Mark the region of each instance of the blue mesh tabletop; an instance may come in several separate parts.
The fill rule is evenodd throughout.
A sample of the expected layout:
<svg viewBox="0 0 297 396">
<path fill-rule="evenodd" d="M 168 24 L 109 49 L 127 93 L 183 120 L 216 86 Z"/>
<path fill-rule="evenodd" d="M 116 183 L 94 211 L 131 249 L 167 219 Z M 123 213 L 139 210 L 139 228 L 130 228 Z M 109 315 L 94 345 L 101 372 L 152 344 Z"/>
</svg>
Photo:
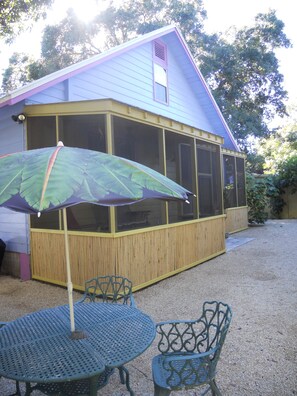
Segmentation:
<svg viewBox="0 0 297 396">
<path fill-rule="evenodd" d="M 150 317 L 133 307 L 120 304 L 90 303 L 90 304 L 75 304 L 75 319 L 76 329 L 84 332 L 85 338 L 81 339 L 71 339 L 69 312 L 69 306 L 62 306 L 33 313 L 20 318 L 4 326 L 0 331 L 0 376 L 22 381 L 33 382 L 55 382 L 88 378 L 101 373 L 107 367 L 118 367 L 133 359 L 145 351 L 152 342 L 155 336 L 155 326 Z"/>
</svg>

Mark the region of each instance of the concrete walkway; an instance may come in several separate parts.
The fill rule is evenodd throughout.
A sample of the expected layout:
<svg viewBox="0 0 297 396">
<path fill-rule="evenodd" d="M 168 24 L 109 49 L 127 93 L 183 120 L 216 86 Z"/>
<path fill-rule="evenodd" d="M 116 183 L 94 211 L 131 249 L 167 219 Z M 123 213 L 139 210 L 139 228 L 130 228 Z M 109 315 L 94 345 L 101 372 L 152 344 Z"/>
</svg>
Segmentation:
<svg viewBox="0 0 297 396">
<path fill-rule="evenodd" d="M 200 315 L 202 303 L 207 300 L 220 300 L 231 305 L 233 312 L 233 318 L 218 367 L 217 382 L 224 396 L 276 396 L 297 395 L 297 220 L 278 220 L 266 222 L 265 226 L 251 227 L 245 231 L 230 236 L 227 241 L 227 253 L 194 268 L 135 293 L 136 304 L 156 321 L 180 318 L 185 319 L 193 319 Z M 32 281 L 24 282 L 5 276 L 0 276 L 0 321 L 12 320 L 24 314 L 44 308 L 67 303 L 67 294 L 65 289 Z M 131 376 L 131 385 L 137 396 L 153 396 L 153 384 L 151 374 L 151 359 L 157 353 L 155 343 L 143 355 L 128 364 Z M 113 375 L 110 383 L 99 394 L 106 396 L 129 395 L 124 386 L 120 384 L 118 375 Z M 0 395 L 5 396 L 13 392 L 13 382 L 1 378 L 0 383 Z M 196 395 L 200 393 L 196 390 L 185 392 L 172 392 L 172 395 Z M 75 299 L 81 295 L 75 292 Z M 33 395 L 40 395 L 37 391 Z"/>
</svg>

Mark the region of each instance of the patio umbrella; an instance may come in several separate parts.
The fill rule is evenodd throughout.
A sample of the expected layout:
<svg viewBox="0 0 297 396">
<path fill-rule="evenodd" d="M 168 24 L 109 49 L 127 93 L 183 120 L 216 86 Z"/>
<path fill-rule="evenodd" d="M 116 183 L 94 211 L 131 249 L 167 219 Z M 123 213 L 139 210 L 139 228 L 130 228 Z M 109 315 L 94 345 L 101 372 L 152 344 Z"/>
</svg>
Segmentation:
<svg viewBox="0 0 297 396">
<path fill-rule="evenodd" d="M 181 200 L 186 201 L 192 193 L 163 175 L 141 164 L 120 157 L 86 149 L 66 147 L 60 141 L 57 146 L 26 151 L 0 156 L 0 206 L 24 213 L 41 215 L 41 214 L 63 208 L 63 215 L 65 242 L 65 252 L 67 275 L 67 284 L 70 314 L 71 333 L 75 333 L 74 311 L 73 307 L 71 274 L 69 254 L 66 208 L 70 206 L 82 203 L 91 203 L 106 206 L 116 206 L 125 205 L 153 198 L 168 200 Z"/>
</svg>

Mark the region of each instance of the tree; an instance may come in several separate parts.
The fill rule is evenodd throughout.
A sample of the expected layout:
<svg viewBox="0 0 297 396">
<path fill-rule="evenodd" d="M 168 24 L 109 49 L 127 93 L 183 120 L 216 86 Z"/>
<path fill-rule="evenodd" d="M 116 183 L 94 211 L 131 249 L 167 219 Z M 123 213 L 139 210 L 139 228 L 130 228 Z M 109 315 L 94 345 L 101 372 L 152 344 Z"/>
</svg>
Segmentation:
<svg viewBox="0 0 297 396">
<path fill-rule="evenodd" d="M 287 119 L 280 128 L 277 129 L 269 138 L 260 140 L 256 148 L 257 152 L 264 160 L 264 166 L 263 166 L 265 173 L 270 173 L 274 174 L 279 172 L 283 164 L 293 157 L 297 157 L 297 104 L 288 107 L 288 111 L 289 115 Z"/>
<path fill-rule="evenodd" d="M 94 38 L 98 35 L 98 31 L 93 28 L 92 24 L 88 25 L 80 21 L 72 9 L 69 9 L 67 13 L 67 17 L 60 22 L 59 24 L 45 27 L 41 45 L 41 58 L 33 63 L 27 65 L 28 73 L 31 80 L 35 80 L 46 75 L 99 53 L 101 52 L 100 47 L 97 47 Z"/>
<path fill-rule="evenodd" d="M 235 137 L 243 149 L 248 151 L 247 140 L 250 136 L 257 137 L 268 137 L 271 133 L 268 123 L 276 115 L 285 116 L 286 110 L 284 102 L 288 94 L 283 88 L 283 76 L 279 72 L 275 50 L 283 47 L 287 48 L 291 45 L 283 31 L 284 23 L 276 18 L 275 11 L 257 15 L 254 26 L 238 30 L 233 29 L 227 38 L 222 35 L 207 35 L 202 28 L 206 15 L 202 0 L 190 0 L 186 2 L 181 0 L 127 0 L 117 7 L 112 4 L 103 12 L 95 17 L 93 21 L 86 26 L 77 19 L 73 12 L 69 12 L 67 18 L 57 25 L 46 27 L 43 38 L 41 59 L 24 67 L 24 72 L 29 79 L 35 79 L 95 54 L 103 50 L 122 43 L 139 35 L 172 23 L 179 27 L 188 43 L 196 61 L 206 79 L 223 114 Z M 106 39 L 102 41 L 102 32 L 106 33 Z M 4 83 L 3 90 L 8 90 Z M 8 78 L 5 83 L 9 83 Z"/>
<path fill-rule="evenodd" d="M 0 0 L 0 39 L 3 38 L 10 42 L 11 42 L 13 38 L 27 27 L 37 21 L 40 17 L 45 17 L 47 8 L 53 3 L 53 0 L 19 0 L 15 1 L 7 0 Z"/>
<path fill-rule="evenodd" d="M 251 136 L 256 137 L 268 137 L 271 132 L 267 124 L 277 115 L 282 116 L 286 115 L 286 108 L 284 103 L 287 98 L 287 93 L 283 87 L 283 75 L 278 72 L 278 61 L 274 51 L 283 47 L 288 48 L 291 44 L 283 31 L 284 23 L 276 17 L 275 11 L 271 11 L 267 14 L 258 14 L 255 19 L 255 26 L 242 29 L 230 31 L 228 41 L 221 35 L 218 40 L 211 42 L 206 52 L 199 57 L 201 63 L 200 67 L 225 118 L 239 144 L 243 149 L 247 147 L 247 138 Z"/>
<path fill-rule="evenodd" d="M 15 89 L 21 85 L 24 85 L 32 80 L 27 66 L 33 63 L 33 59 L 26 54 L 20 53 L 13 53 L 9 60 L 9 67 L 4 71 L 3 76 L 3 86 L 5 86 L 6 90 L 11 91 Z"/>
<path fill-rule="evenodd" d="M 41 56 L 37 61 L 24 62 L 22 68 L 24 75 L 20 80 L 20 84 L 16 84 L 18 78 L 13 76 L 14 65 L 10 64 L 2 85 L 3 91 L 7 92 L 11 87 L 16 88 L 26 82 L 31 81 L 99 53 L 104 50 L 120 44 L 137 36 L 175 22 L 183 31 L 189 42 L 193 45 L 195 41 L 201 40 L 203 21 L 207 17 L 202 5 L 202 1 L 190 0 L 186 3 L 176 0 L 162 0 L 158 2 L 154 0 L 143 1 L 139 0 L 131 0 L 122 4 L 120 8 L 116 8 L 112 5 L 86 25 L 76 16 L 73 10 L 68 10 L 67 16 L 58 24 L 46 27 L 43 34 Z"/>
<path fill-rule="evenodd" d="M 175 24 L 181 31 L 192 51 L 196 53 L 198 48 L 202 46 L 204 36 L 203 27 L 204 21 L 207 16 L 202 0 L 189 0 L 186 2 L 178 0 L 127 0 L 119 8 L 112 5 L 95 18 L 95 22 L 104 29 L 107 39 L 106 44 L 108 47 L 118 45 L 141 34 L 144 34 L 170 24 Z"/>
</svg>

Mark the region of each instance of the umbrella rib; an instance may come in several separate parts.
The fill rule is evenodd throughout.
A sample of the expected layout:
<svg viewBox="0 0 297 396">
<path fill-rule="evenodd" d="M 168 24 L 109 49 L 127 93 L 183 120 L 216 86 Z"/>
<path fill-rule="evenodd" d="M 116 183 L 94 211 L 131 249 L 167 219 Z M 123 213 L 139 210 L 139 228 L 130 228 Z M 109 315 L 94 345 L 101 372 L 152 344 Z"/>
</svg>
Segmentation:
<svg viewBox="0 0 297 396">
<path fill-rule="evenodd" d="M 2 190 L 1 192 L 0 190 L 0 195 L 2 195 L 6 189 L 10 186 L 17 177 L 21 174 L 22 170 L 20 170 L 13 178 L 8 184 L 6 184 Z"/>
<path fill-rule="evenodd" d="M 50 175 L 56 159 L 58 153 L 63 146 L 57 146 L 55 150 L 51 156 L 49 160 L 45 176 L 44 180 L 43 187 L 40 200 L 39 211 L 40 212 L 45 194 L 48 184 Z"/>
<path fill-rule="evenodd" d="M 124 187 L 131 195 L 132 197 L 133 195 L 133 191 L 130 190 L 119 178 L 104 165 L 101 166 L 109 173 Z"/>
<path fill-rule="evenodd" d="M 165 182 L 161 181 L 153 175 L 152 175 L 149 173 L 144 169 L 139 167 L 137 163 L 135 162 L 132 163 L 132 162 L 128 160 L 129 161 L 127 161 L 123 158 L 121 159 L 125 162 L 130 162 L 128 163 L 130 164 L 140 171 L 145 173 L 145 174 L 149 176 L 155 180 L 169 190 L 173 191 L 172 190 Z M 166 176 L 162 175 L 163 176 L 165 177 Z M 180 193 L 179 196 L 181 195 Z M 172 196 L 174 196 L 173 194 Z"/>
</svg>

